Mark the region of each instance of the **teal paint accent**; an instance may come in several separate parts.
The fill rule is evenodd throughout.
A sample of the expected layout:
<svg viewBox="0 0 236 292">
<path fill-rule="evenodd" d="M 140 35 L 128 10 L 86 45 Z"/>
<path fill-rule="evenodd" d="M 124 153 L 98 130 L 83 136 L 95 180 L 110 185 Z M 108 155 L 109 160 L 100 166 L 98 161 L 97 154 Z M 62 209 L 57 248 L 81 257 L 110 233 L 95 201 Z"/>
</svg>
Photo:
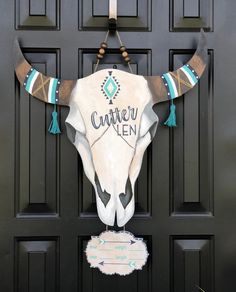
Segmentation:
<svg viewBox="0 0 236 292">
<path fill-rule="evenodd" d="M 175 95 L 173 87 L 170 79 L 168 75 L 168 72 L 167 74 L 163 74 L 163 75 L 165 78 L 168 84 L 168 85 L 170 92 L 170 97 L 171 99 L 175 98 Z"/>
<path fill-rule="evenodd" d="M 106 243 L 106 241 L 100 238 L 99 241 L 100 244 L 102 245 Z"/>
<path fill-rule="evenodd" d="M 173 102 L 173 99 L 171 102 L 170 109 L 170 113 L 168 118 L 164 124 L 169 127 L 174 127 L 178 126 L 176 124 L 176 115 L 175 110 L 176 112 L 176 107 Z"/>
<path fill-rule="evenodd" d="M 183 69 L 186 70 L 191 77 L 194 83 L 196 84 L 198 81 L 196 77 L 190 69 L 189 66 L 188 68 L 186 64 L 185 66 L 184 64 Z"/>
<path fill-rule="evenodd" d="M 29 92 L 30 86 L 31 83 L 33 78 L 37 71 L 34 69 L 33 70 L 30 75 L 27 81 L 26 87 L 25 88 L 27 92 Z"/>
<path fill-rule="evenodd" d="M 91 249 L 97 249 L 97 246 L 91 245 L 88 247 Z"/>
<path fill-rule="evenodd" d="M 52 120 L 48 129 L 49 133 L 54 134 L 59 134 L 61 133 L 58 122 L 58 114 L 56 110 L 56 106 L 54 106 L 54 111 L 52 113 Z"/>
<path fill-rule="evenodd" d="M 115 246 L 115 249 L 120 250 L 126 250 L 128 248 L 125 246 Z"/>
<path fill-rule="evenodd" d="M 129 265 L 130 267 L 135 269 L 136 267 L 136 263 L 134 261 L 130 261 L 132 262 L 129 262 Z"/>
<path fill-rule="evenodd" d="M 50 99 L 52 104 L 56 104 L 56 99 L 55 101 L 56 97 L 56 90 L 58 79 L 54 79 L 53 82 L 51 94 L 51 98 Z"/>
<path fill-rule="evenodd" d="M 123 260 L 127 259 L 127 256 L 116 256 L 116 259 L 119 260 Z"/>
<path fill-rule="evenodd" d="M 106 82 L 104 86 L 104 90 L 107 96 L 111 99 L 114 97 L 118 89 L 118 87 L 116 83 L 113 78 L 113 77 L 110 76 Z M 112 86 L 112 88 L 110 91 L 109 87 Z"/>
</svg>

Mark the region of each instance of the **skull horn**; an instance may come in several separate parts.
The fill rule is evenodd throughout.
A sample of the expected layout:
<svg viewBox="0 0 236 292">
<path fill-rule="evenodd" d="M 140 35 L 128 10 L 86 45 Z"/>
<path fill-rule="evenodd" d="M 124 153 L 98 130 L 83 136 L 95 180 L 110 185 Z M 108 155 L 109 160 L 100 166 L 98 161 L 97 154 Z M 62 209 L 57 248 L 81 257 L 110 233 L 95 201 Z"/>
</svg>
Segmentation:
<svg viewBox="0 0 236 292">
<path fill-rule="evenodd" d="M 18 40 L 16 39 L 14 43 L 14 63 L 16 75 L 20 83 L 25 89 L 29 93 L 33 96 L 47 103 L 62 105 L 68 106 L 71 93 L 76 83 L 76 80 L 62 80 L 55 78 L 47 76 L 39 72 L 30 65 L 25 58 L 22 53 Z"/>
<path fill-rule="evenodd" d="M 206 37 L 203 30 L 201 30 L 200 36 L 197 49 L 195 53 L 188 63 L 183 66 L 175 71 L 166 73 L 161 76 L 151 76 L 145 77 L 148 83 L 148 85 L 153 95 L 153 104 L 173 99 L 183 95 L 191 89 L 197 84 L 205 69 L 207 64 L 207 56 Z"/>
</svg>

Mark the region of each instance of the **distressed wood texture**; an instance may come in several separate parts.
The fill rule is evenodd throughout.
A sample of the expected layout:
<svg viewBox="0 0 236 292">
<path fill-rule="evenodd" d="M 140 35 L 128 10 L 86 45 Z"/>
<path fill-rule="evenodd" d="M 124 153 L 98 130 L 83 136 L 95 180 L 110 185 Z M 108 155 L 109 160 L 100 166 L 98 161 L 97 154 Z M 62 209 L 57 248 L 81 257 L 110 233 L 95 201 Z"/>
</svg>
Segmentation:
<svg viewBox="0 0 236 292">
<path fill-rule="evenodd" d="M 18 37 L 25 55 L 35 68 L 48 75 L 65 79 L 75 79 L 91 74 L 94 68 L 98 49 L 107 29 L 108 0 L 23 0 L 5 1 L 1 0 L 0 7 L 1 42 L 0 47 L 0 199 L 0 292 L 98 292 L 117 291 L 131 292 L 197 292 L 196 284 L 207 292 L 236 291 L 235 275 L 236 269 L 236 236 L 235 229 L 236 215 L 235 160 L 236 141 L 235 128 L 236 121 L 235 110 L 236 59 L 235 18 L 236 4 L 235 0 L 222 1 L 218 0 L 118 0 L 118 25 L 122 39 L 132 60 L 131 65 L 134 73 L 146 75 L 158 75 L 177 68 L 189 59 L 196 47 L 200 27 L 205 29 L 208 41 L 208 67 L 197 87 L 175 102 L 177 113 L 177 128 L 167 129 L 163 124 L 169 112 L 169 103 L 162 103 L 154 108 L 160 119 L 160 124 L 153 142 L 145 154 L 140 175 L 136 185 L 136 212 L 125 228 L 139 237 L 144 237 L 150 254 L 147 264 L 142 271 L 136 271 L 127 277 L 107 276 L 89 268 L 84 251 L 90 236 L 99 234 L 106 228 L 98 219 L 93 189 L 83 171 L 81 160 L 76 150 L 67 138 L 64 122 L 68 114 L 68 108 L 58 108 L 62 134 L 57 137 L 50 135 L 47 130 L 51 119 L 52 105 L 46 105 L 26 94 L 14 77 L 12 49 L 14 37 Z M 113 37 L 108 43 L 108 52 L 100 68 L 112 67 L 128 71 L 121 57 L 117 40 Z"/>
</svg>

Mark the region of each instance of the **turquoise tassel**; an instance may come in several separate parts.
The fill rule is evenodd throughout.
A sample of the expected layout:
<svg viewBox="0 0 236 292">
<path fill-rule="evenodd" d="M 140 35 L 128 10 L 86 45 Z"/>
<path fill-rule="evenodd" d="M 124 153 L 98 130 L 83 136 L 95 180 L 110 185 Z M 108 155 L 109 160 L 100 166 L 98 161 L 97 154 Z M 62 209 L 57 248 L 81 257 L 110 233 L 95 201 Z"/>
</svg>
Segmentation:
<svg viewBox="0 0 236 292">
<path fill-rule="evenodd" d="M 168 118 L 164 124 L 169 127 L 174 127 L 178 126 L 176 124 L 176 106 L 174 104 L 173 100 L 171 100 L 170 111 L 169 117 Z"/>
<path fill-rule="evenodd" d="M 48 131 L 52 134 L 59 134 L 61 133 L 58 122 L 58 114 L 56 108 L 56 106 L 54 106 L 54 111 L 52 113 L 52 120 L 48 129 Z"/>
</svg>

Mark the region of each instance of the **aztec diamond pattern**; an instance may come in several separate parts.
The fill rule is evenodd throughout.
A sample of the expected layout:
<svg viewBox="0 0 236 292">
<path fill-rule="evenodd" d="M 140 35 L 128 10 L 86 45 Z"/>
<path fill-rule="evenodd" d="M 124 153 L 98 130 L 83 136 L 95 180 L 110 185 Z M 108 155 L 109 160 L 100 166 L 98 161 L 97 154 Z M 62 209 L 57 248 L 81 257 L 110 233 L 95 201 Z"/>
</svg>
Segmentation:
<svg viewBox="0 0 236 292">
<path fill-rule="evenodd" d="M 113 104 L 112 100 L 116 98 L 120 90 L 120 85 L 116 78 L 113 76 L 112 75 L 113 72 L 111 71 L 109 71 L 109 76 L 106 77 L 102 85 L 101 86 L 101 90 L 107 99 L 109 100 L 109 104 Z"/>
</svg>

